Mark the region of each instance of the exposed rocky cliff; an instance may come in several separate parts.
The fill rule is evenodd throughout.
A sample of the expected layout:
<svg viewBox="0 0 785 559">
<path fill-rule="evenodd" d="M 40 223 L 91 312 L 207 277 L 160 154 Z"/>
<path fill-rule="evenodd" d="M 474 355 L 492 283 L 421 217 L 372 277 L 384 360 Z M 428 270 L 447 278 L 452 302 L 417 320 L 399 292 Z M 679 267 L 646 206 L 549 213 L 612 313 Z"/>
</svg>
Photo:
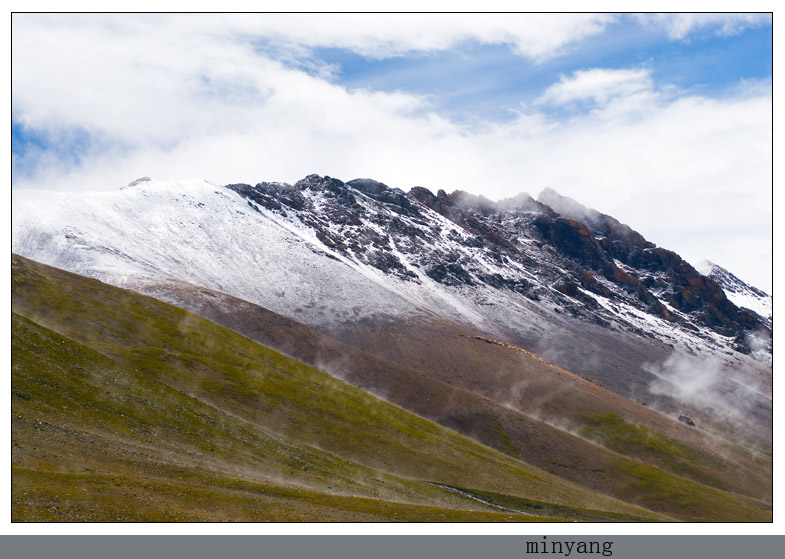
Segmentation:
<svg viewBox="0 0 785 559">
<path fill-rule="evenodd" d="M 263 207 L 285 218 L 292 218 L 313 231 L 321 243 L 345 257 L 404 280 L 420 284 L 426 277 L 447 287 L 484 285 L 496 289 L 514 291 L 533 300 L 549 299 L 572 315 L 597 323 L 623 322 L 622 313 L 614 313 L 614 305 L 625 304 L 689 331 L 706 329 L 733 340 L 733 348 L 748 353 L 747 332 L 771 328 L 760 316 L 731 302 L 718 282 L 701 274 L 674 252 L 655 246 L 628 226 L 546 188 L 536 201 L 527 194 L 496 202 L 461 191 L 433 193 L 424 187 L 415 187 L 407 193 L 371 179 L 356 179 L 345 183 L 335 178 L 311 175 L 293 185 L 279 183 L 235 184 L 227 186 L 247 199 L 250 207 Z M 430 209 L 447 221 L 435 219 Z"/>
</svg>

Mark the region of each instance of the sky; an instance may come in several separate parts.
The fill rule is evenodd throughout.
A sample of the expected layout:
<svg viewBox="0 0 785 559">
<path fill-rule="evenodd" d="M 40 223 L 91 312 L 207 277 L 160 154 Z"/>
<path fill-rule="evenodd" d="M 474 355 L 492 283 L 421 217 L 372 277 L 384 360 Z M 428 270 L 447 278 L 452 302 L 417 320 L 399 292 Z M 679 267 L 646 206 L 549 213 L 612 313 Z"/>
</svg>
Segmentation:
<svg viewBox="0 0 785 559">
<path fill-rule="evenodd" d="M 535 198 L 546 186 L 628 224 L 657 245 L 673 250 L 693 264 L 707 258 L 770 294 L 772 285 L 772 23 L 771 14 L 243 14 L 16 14 L 12 15 L 12 189 L 114 190 L 143 175 L 162 180 L 201 178 L 217 183 L 280 181 L 293 183 L 312 172 L 348 180 L 367 176 L 406 191 L 415 186 L 452 191 L 459 189 L 499 200 L 526 191 Z"/>
</svg>

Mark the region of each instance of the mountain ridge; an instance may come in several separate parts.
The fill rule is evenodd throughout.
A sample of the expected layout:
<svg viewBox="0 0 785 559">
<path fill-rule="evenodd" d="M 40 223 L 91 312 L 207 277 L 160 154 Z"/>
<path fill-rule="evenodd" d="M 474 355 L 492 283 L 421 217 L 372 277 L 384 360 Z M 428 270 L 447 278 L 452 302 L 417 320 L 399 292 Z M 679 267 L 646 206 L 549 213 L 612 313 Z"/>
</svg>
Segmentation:
<svg viewBox="0 0 785 559">
<path fill-rule="evenodd" d="M 700 275 L 673 253 L 651 246 L 607 216 L 592 213 L 594 230 L 523 194 L 502 204 L 457 191 L 451 194 L 414 187 L 408 194 L 367 178 L 347 182 L 312 174 L 293 185 L 278 183 L 218 186 L 203 181 L 171 182 L 143 181 L 121 191 L 41 196 L 31 192 L 14 195 L 13 249 L 36 260 L 137 290 L 163 279 L 181 281 L 226 293 L 294 319 L 339 340 L 407 367 L 429 357 L 412 344 L 381 343 L 394 330 L 402 341 L 410 331 L 427 337 L 430 317 L 452 322 L 489 338 L 516 345 L 637 402 L 677 418 L 685 408 L 707 429 L 759 432 L 767 440 L 771 411 L 770 332 L 763 318 L 743 312 L 717 294 L 718 284 Z M 683 373 L 690 369 L 704 375 L 710 398 L 683 389 Z M 611 237 L 596 234 L 603 227 Z"/>
<path fill-rule="evenodd" d="M 747 308 L 767 320 L 766 324 L 771 328 L 772 314 L 772 301 L 770 296 L 762 290 L 755 287 L 745 282 L 724 268 L 708 260 L 703 260 L 695 266 L 705 276 L 710 278 L 720 285 L 730 300 L 740 308 Z"/>
</svg>

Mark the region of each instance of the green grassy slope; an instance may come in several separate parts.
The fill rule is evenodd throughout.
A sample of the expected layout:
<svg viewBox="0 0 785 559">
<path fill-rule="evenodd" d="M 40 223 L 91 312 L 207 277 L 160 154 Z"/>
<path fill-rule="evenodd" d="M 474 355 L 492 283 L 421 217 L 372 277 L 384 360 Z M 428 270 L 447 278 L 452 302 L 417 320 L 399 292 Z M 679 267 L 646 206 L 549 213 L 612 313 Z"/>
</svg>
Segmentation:
<svg viewBox="0 0 785 559">
<path fill-rule="evenodd" d="M 567 519 L 602 520 L 667 519 L 569 482 L 493 450 L 176 307 L 13 256 L 12 263 L 12 517 L 15 521 L 38 520 L 147 521 L 170 520 L 351 520 L 466 521 Z"/>
<path fill-rule="evenodd" d="M 308 364 L 316 366 L 352 384 L 513 457 L 600 492 L 682 519 L 741 520 L 770 518 L 771 480 L 771 459 L 689 427 L 555 366 L 517 347 L 484 338 L 456 326 L 430 319 L 425 325 L 411 321 L 404 326 L 386 320 L 384 330 L 376 332 L 370 323 L 362 334 L 365 340 L 379 336 L 373 347 L 384 348 L 384 354 L 399 358 L 409 355 L 407 368 L 336 340 L 292 320 L 245 301 L 201 287 L 175 282 L 153 283 L 149 292 Z M 723 492 L 747 496 L 751 501 L 738 508 L 722 498 Z"/>
</svg>

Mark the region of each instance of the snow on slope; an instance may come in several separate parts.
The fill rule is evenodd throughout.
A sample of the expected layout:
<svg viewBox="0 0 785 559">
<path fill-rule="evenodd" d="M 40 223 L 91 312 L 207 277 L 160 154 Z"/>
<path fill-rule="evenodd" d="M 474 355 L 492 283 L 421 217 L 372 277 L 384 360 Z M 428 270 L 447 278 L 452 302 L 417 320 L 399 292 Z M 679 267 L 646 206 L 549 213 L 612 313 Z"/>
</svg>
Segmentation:
<svg viewBox="0 0 785 559">
<path fill-rule="evenodd" d="M 289 207 L 260 207 L 231 189 L 198 180 L 167 182 L 140 180 L 118 191 L 73 193 L 14 191 L 13 200 L 12 250 L 24 256 L 130 289 L 158 279 L 172 278 L 225 292 L 318 327 L 367 316 L 386 314 L 400 317 L 423 311 L 433 313 L 494 335 L 521 340 L 546 341 L 576 327 L 576 321 L 565 314 L 565 310 L 605 322 L 605 328 L 647 333 L 667 344 L 708 351 L 722 351 L 731 341 L 708 329 L 687 330 L 645 311 L 637 301 L 600 276 L 596 279 L 617 295 L 613 302 L 582 289 L 583 302 L 555 289 L 556 280 L 569 274 L 552 252 L 525 244 L 531 256 L 519 261 L 498 255 L 473 239 L 464 228 L 422 204 L 407 212 L 341 185 L 337 197 L 323 187 L 330 181 L 312 175 L 295 194 L 305 206 L 298 212 Z M 454 282 L 434 274 L 434 265 L 438 273 L 458 274 Z M 599 302 L 592 311 L 585 308 L 587 299 Z M 349 247 L 336 246 L 324 234 Z"/>
<path fill-rule="evenodd" d="M 459 287 L 454 293 L 422 274 L 417 284 L 402 281 L 329 248 L 295 215 L 283 215 L 251 205 L 232 190 L 199 180 L 167 182 L 142 180 L 117 191 L 72 193 L 32 191 L 13 192 L 12 251 L 41 262 L 124 287 L 137 288 L 161 278 L 177 279 L 227 293 L 318 327 L 371 315 L 405 316 L 424 311 L 481 328 L 488 333 L 501 334 L 489 319 L 474 308 L 474 301 L 466 301 Z M 431 218 L 444 228 L 443 236 L 465 234 L 460 228 L 434 212 Z M 319 194 L 308 193 L 318 210 L 321 202 Z"/>
<path fill-rule="evenodd" d="M 772 298 L 764 292 L 744 282 L 737 277 L 718 265 L 708 260 L 704 260 L 696 265 L 697 269 L 704 275 L 714 280 L 722 287 L 728 298 L 738 307 L 750 309 L 771 322 L 772 318 Z"/>
<path fill-rule="evenodd" d="M 12 251 L 54 266 L 129 288 L 160 278 L 173 278 L 221 291 L 307 322 L 321 324 L 349 319 L 354 315 L 378 313 L 402 314 L 417 312 L 413 305 L 391 293 L 381 293 L 374 281 L 354 272 L 344 263 L 332 257 L 316 238 L 306 239 L 305 233 L 297 234 L 253 209 L 236 193 L 204 181 L 144 182 L 117 191 L 74 193 L 19 191 L 13 195 Z"/>
</svg>

